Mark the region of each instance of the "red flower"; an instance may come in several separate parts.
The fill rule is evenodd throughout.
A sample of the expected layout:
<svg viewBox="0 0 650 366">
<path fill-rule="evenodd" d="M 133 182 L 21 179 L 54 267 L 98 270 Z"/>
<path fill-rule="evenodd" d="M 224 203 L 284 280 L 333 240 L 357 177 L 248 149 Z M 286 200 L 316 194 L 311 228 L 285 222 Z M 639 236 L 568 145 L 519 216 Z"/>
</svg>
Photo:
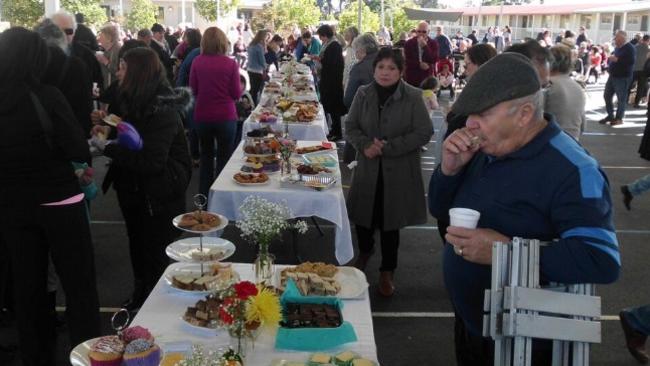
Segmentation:
<svg viewBox="0 0 650 366">
<path fill-rule="evenodd" d="M 234 288 L 238 297 L 239 298 L 243 300 L 247 299 L 251 296 L 253 296 L 257 295 L 258 291 L 256 285 L 248 281 L 243 281 L 234 285 Z"/>
</svg>

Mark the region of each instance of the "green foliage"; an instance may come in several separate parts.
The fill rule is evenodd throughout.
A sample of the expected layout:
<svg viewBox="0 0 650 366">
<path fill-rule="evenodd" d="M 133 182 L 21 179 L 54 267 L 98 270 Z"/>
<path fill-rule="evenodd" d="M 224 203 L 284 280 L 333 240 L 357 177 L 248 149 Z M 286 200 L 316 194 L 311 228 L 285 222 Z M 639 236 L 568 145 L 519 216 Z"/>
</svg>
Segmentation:
<svg viewBox="0 0 650 366">
<path fill-rule="evenodd" d="M 2 19 L 10 22 L 11 26 L 22 26 L 30 29 L 35 25 L 39 18 L 43 16 L 44 12 L 44 3 L 34 0 L 4 0 L 2 3 Z"/>
<path fill-rule="evenodd" d="M 396 1 L 394 4 L 391 4 L 391 10 L 389 10 L 393 12 L 393 19 L 392 23 L 393 31 L 394 36 L 397 37 L 400 32 L 408 32 L 412 29 L 416 27 L 418 22 L 417 20 L 409 20 L 403 8 L 405 7 L 412 8 L 419 8 L 419 6 L 411 2 Z M 388 17 L 385 23 L 389 25 L 389 19 Z"/>
<path fill-rule="evenodd" d="M 107 20 L 106 12 L 100 5 L 100 0 L 61 0 L 61 7 L 73 14 L 80 13 L 84 14 L 87 24 L 96 26 L 98 27 L 104 24 Z"/>
<path fill-rule="evenodd" d="M 288 31 L 295 25 L 302 27 L 309 25 L 314 25 L 318 24 L 321 17 L 321 13 L 314 0 L 273 0 L 265 5 L 260 15 L 253 19 L 255 29 L 268 29 L 277 32 Z"/>
<path fill-rule="evenodd" d="M 126 15 L 126 22 L 127 28 L 133 32 L 137 32 L 138 30 L 146 28 L 149 29 L 156 21 L 157 8 L 152 2 L 151 0 L 132 0 L 130 12 Z"/>
<path fill-rule="evenodd" d="M 351 26 L 358 26 L 358 1 L 351 1 L 339 15 L 339 24 L 337 28 L 343 30 Z M 374 33 L 378 31 L 380 26 L 380 22 L 379 15 L 371 10 L 364 2 L 362 5 L 362 19 L 360 32 L 363 33 L 368 32 L 372 32 Z"/>
<path fill-rule="evenodd" d="M 216 21 L 217 0 L 196 0 L 196 7 L 199 14 L 204 18 L 209 21 Z M 221 0 L 219 4 L 220 4 L 220 11 L 221 17 L 228 13 L 237 8 L 239 4 L 239 0 Z"/>
</svg>

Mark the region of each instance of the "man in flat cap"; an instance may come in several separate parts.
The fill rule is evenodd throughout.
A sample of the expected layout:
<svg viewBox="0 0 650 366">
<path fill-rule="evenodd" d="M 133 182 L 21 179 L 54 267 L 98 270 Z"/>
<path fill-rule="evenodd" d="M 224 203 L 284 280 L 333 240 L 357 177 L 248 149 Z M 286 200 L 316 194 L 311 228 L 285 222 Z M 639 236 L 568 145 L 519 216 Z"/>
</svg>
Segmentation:
<svg viewBox="0 0 650 366">
<path fill-rule="evenodd" d="M 596 161 L 572 138 L 559 128 L 553 116 L 543 113 L 544 99 L 536 69 L 526 57 L 515 53 L 503 53 L 482 65 L 470 80 L 452 108 L 455 113 L 469 116 L 465 127 L 454 132 L 443 143 L 442 161 L 432 175 L 428 195 L 430 212 L 435 218 L 445 215 L 451 207 L 476 209 L 481 214 L 476 230 L 450 226 L 447 231 L 443 260 L 444 281 L 451 298 L 456 317 L 455 332 L 456 357 L 458 365 L 492 365 L 494 346 L 492 339 L 482 337 L 483 291 L 490 288 L 492 245 L 494 241 L 509 242 L 514 236 L 545 241 L 557 240 L 552 245 L 541 248 L 540 272 L 542 283 L 553 281 L 564 283 L 611 283 L 618 278 L 620 266 L 620 257 L 613 222 L 608 180 Z M 535 340 L 533 344 L 533 365 L 551 364 L 551 341 Z"/>
</svg>

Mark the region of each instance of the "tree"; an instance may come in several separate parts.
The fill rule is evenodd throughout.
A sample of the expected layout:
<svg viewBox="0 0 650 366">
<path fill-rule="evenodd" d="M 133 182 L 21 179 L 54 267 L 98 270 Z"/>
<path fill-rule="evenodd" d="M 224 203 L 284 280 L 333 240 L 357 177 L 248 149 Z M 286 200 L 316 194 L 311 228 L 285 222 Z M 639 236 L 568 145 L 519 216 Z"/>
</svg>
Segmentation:
<svg viewBox="0 0 650 366">
<path fill-rule="evenodd" d="M 2 4 L 2 19 L 9 21 L 12 26 L 22 26 L 27 28 L 31 28 L 35 25 L 39 18 L 43 16 L 44 12 L 44 3 L 42 2 L 31 0 L 4 0 Z"/>
<path fill-rule="evenodd" d="M 253 19 L 255 28 L 258 29 L 269 29 L 276 32 L 285 31 L 290 31 L 293 26 L 297 26 L 301 27 L 318 24 L 321 16 L 321 13 L 314 0 L 273 0 L 265 6 L 259 16 Z"/>
<path fill-rule="evenodd" d="M 156 21 L 156 17 L 157 9 L 151 0 L 132 0 L 130 12 L 127 14 L 126 19 L 127 28 L 136 33 L 139 29 L 150 28 Z"/>
<path fill-rule="evenodd" d="M 199 14 L 204 18 L 209 21 L 216 21 L 217 0 L 196 0 L 196 7 Z M 219 0 L 220 8 L 220 13 L 222 16 L 230 12 L 234 9 L 236 9 L 239 4 L 239 0 Z"/>
<path fill-rule="evenodd" d="M 351 26 L 358 26 L 358 1 L 352 1 L 339 15 L 339 24 L 338 29 L 344 30 Z M 376 32 L 379 30 L 380 22 L 379 15 L 371 10 L 364 2 L 362 5 L 362 19 L 360 33 L 371 32 Z"/>
<path fill-rule="evenodd" d="M 98 26 L 103 25 L 107 20 L 106 12 L 100 5 L 100 0 L 61 0 L 61 6 L 72 14 L 81 13 L 85 15 L 86 23 Z"/>
</svg>

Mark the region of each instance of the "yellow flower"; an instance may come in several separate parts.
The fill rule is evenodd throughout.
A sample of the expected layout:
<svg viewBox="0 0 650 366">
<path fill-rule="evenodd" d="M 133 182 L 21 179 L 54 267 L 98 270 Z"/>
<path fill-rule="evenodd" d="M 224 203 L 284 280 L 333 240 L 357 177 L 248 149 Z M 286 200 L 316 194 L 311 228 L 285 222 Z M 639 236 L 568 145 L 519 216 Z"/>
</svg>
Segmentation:
<svg viewBox="0 0 650 366">
<path fill-rule="evenodd" d="M 278 296 L 270 289 L 262 287 L 258 287 L 259 290 L 257 295 L 253 296 L 248 299 L 246 310 L 246 321 L 249 323 L 258 322 L 265 326 L 278 326 L 281 319 L 281 306 Z"/>
</svg>

